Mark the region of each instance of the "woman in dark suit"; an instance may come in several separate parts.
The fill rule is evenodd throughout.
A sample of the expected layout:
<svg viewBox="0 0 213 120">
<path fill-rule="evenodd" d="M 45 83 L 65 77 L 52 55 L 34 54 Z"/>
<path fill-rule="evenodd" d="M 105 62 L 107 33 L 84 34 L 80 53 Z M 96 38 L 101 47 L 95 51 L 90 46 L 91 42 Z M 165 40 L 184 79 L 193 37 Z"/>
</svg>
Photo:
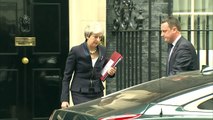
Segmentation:
<svg viewBox="0 0 213 120">
<path fill-rule="evenodd" d="M 64 76 L 62 82 L 61 104 L 62 109 L 70 106 L 69 97 L 69 90 L 71 90 L 72 102 L 73 100 L 74 105 L 89 101 L 103 96 L 103 93 L 104 87 L 101 80 L 100 79 L 101 75 L 101 71 L 106 63 L 107 62 L 106 53 L 106 48 L 100 44 L 103 37 L 104 32 L 103 29 L 99 23 L 95 23 L 88 25 L 85 29 L 84 33 L 86 41 L 81 44 L 77 46 L 72 47 L 68 55 L 64 72 Z M 108 71 L 108 75 L 112 76 L 114 75 L 116 71 L 116 67 L 111 67 Z M 72 78 L 71 87 L 70 89 L 69 87 L 71 78 Z"/>
</svg>

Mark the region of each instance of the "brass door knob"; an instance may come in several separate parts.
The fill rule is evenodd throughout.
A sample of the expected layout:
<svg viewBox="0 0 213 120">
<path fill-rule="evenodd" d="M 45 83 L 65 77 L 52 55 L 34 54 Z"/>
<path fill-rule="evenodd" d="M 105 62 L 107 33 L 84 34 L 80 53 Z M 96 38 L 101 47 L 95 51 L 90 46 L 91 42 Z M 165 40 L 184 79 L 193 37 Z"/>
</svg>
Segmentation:
<svg viewBox="0 0 213 120">
<path fill-rule="evenodd" d="M 23 65 L 24 64 L 28 64 L 29 63 L 29 59 L 27 57 L 23 57 L 22 60 Z"/>
</svg>

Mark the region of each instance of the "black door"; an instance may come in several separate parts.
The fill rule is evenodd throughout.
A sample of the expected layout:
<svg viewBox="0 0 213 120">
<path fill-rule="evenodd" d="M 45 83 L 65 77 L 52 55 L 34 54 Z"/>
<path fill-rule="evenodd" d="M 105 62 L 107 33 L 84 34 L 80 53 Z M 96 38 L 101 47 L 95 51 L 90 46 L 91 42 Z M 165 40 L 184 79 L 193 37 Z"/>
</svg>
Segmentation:
<svg viewBox="0 0 213 120">
<path fill-rule="evenodd" d="M 32 119 L 47 120 L 53 110 L 60 107 L 60 98 L 61 80 L 64 68 L 65 60 L 67 55 L 68 49 L 68 0 L 0 0 L 0 99 L 0 119 L 17 120 L 30 120 Z"/>
</svg>

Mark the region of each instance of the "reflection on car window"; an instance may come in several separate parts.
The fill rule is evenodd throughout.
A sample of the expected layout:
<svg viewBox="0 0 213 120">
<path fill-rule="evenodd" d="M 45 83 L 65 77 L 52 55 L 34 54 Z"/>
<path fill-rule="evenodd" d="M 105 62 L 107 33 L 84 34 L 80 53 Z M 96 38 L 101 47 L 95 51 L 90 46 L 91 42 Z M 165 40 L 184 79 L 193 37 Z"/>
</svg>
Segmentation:
<svg viewBox="0 0 213 120">
<path fill-rule="evenodd" d="M 213 110 L 213 98 L 211 99 L 210 99 L 202 103 L 198 106 L 199 109 L 212 110 Z"/>
</svg>

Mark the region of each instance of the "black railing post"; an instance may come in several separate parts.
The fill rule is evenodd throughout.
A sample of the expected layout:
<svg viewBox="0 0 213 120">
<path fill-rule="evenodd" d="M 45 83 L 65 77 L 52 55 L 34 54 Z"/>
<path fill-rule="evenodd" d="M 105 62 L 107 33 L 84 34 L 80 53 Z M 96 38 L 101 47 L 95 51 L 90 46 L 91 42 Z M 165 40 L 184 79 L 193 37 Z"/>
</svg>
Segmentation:
<svg viewBox="0 0 213 120">
<path fill-rule="evenodd" d="M 142 74 L 143 76 L 143 70 L 142 72 L 143 68 L 142 70 L 143 61 L 142 56 L 142 52 L 143 46 L 142 48 L 143 43 L 142 45 L 142 39 L 143 35 L 141 34 L 143 34 L 142 30 L 137 31 L 139 32 L 139 60 L 140 58 L 139 65 L 139 72 L 140 70 L 139 74 L 140 72 L 139 76 L 140 82 L 141 84 L 143 82 L 142 78 L 143 80 Z"/>
<path fill-rule="evenodd" d="M 136 56 L 137 54 L 135 49 L 137 48 L 135 35 L 135 31 L 131 31 L 131 35 L 133 42 L 133 73 L 134 73 L 132 77 L 133 78 L 132 81 L 132 85 L 135 85 L 136 82 L 135 82 L 137 67 L 134 65 L 136 65 L 136 61 L 137 57 Z"/>
<path fill-rule="evenodd" d="M 127 54 L 128 52 L 128 57 L 127 55 L 128 59 L 127 57 L 128 61 L 127 63 L 128 69 L 127 68 L 128 73 L 127 71 L 128 77 L 127 76 L 128 82 L 127 80 L 128 83 L 127 85 L 128 87 L 131 86 L 131 80 L 130 82 L 131 78 L 130 80 L 132 73 L 133 68 L 132 70 L 131 67 L 132 63 L 129 61 L 131 61 L 131 57 L 129 56 L 132 56 L 131 50 L 132 52 L 131 48 L 132 40 L 130 38 L 130 34 L 128 31 L 128 44 L 127 42 L 128 49 L 127 47 L 128 51 Z"/>
<path fill-rule="evenodd" d="M 120 36 L 121 44 L 120 42 L 121 46 L 121 52 L 123 56 L 124 59 L 122 61 L 122 73 L 121 72 L 122 76 L 122 79 L 118 82 L 120 82 L 119 86 L 119 90 L 121 90 L 123 85 L 122 83 L 124 79 L 125 81 L 125 74 L 122 74 L 124 73 L 125 73 L 125 60 L 126 62 L 125 57 L 125 55 L 124 48 L 125 50 L 124 45 L 125 41 L 124 43 L 124 37 L 122 36 L 124 36 L 122 31 L 120 32 Z"/>
<path fill-rule="evenodd" d="M 135 75 L 136 73 L 135 78 L 135 84 L 138 84 L 138 77 L 139 79 L 138 74 L 138 54 L 139 56 L 138 47 L 138 32 L 136 31 L 134 32 L 135 44 L 135 70 L 136 68 Z"/>
<path fill-rule="evenodd" d="M 181 24 L 181 18 L 179 14 L 178 19 L 180 22 Z"/>
<path fill-rule="evenodd" d="M 163 77 L 162 76 L 162 62 L 161 64 L 162 60 L 162 43 L 161 30 L 161 23 L 162 19 L 160 15 L 159 17 L 159 78 Z"/>
<path fill-rule="evenodd" d="M 127 34 L 127 32 L 126 31 L 122 32 L 124 33 L 124 36 L 123 41 L 124 39 L 123 43 L 123 47 L 124 61 L 125 65 L 123 66 L 124 68 L 124 81 L 121 82 L 123 82 L 123 86 L 122 89 L 127 87 L 127 83 L 128 81 L 127 80 L 128 76 L 129 72 L 128 74 L 126 70 L 130 68 L 127 68 L 130 66 L 126 66 L 128 62 L 128 58 L 127 60 L 128 57 L 127 52 L 128 54 L 127 50 L 128 48 L 126 43 L 128 43 Z"/>
<path fill-rule="evenodd" d="M 206 21 L 207 19 L 206 24 L 206 65 L 209 65 L 209 17 L 207 14 Z"/>
<path fill-rule="evenodd" d="M 121 75 L 122 71 L 122 66 L 121 64 L 119 69 L 121 70 L 118 71 L 119 75 L 116 75 L 117 79 L 116 80 L 116 91 L 118 91 L 119 86 L 119 82 L 122 77 L 122 73 Z M 115 40 L 116 38 L 116 49 L 117 51 L 121 48 L 119 36 L 120 36 L 118 31 L 115 31 L 115 36 L 116 34 L 115 38 L 116 36 Z"/>
<path fill-rule="evenodd" d="M 188 19 L 188 25 L 187 36 L 189 41 L 191 42 L 191 16 L 189 14 Z"/>
<path fill-rule="evenodd" d="M 150 23 L 149 21 L 149 25 L 148 29 L 149 27 L 148 36 L 148 80 L 151 80 L 151 70 L 152 72 L 151 67 L 151 30 L 150 32 L 151 26 L 151 20 L 152 22 L 151 18 L 152 14 L 151 9 L 152 11 L 152 6 L 151 2 L 153 1 L 149 0 L 149 19 Z"/>
<path fill-rule="evenodd" d="M 119 31 L 115 31 L 115 36 L 116 34 L 115 38 L 116 36 L 116 51 L 122 50 L 121 49 L 122 46 L 121 45 L 120 32 Z M 115 76 L 117 77 L 116 82 L 116 91 L 120 90 L 119 89 L 120 84 L 119 84 L 122 78 L 122 65 L 119 66 L 119 71 L 118 72 L 119 74 Z"/>
<path fill-rule="evenodd" d="M 200 65 L 200 16 L 198 16 L 197 19 L 197 50 L 198 62 L 198 66 L 201 66 Z M 199 68 L 200 68 L 201 67 L 199 67 Z"/>
<path fill-rule="evenodd" d="M 130 57 L 130 60 L 129 63 L 132 63 L 130 64 L 131 65 L 129 69 L 131 69 L 131 72 L 130 72 L 131 73 L 131 79 L 129 80 L 130 83 L 130 86 L 132 86 L 134 81 L 134 70 L 136 70 L 134 69 L 134 48 L 135 46 L 134 46 L 134 38 L 132 37 L 132 32 L 129 32 L 129 36 L 131 36 L 131 43 L 129 44 L 130 45 L 130 51 L 132 52 L 130 53 L 131 57 L 129 56 Z M 130 34 L 131 34 L 131 35 Z M 131 81 L 130 80 L 131 80 Z"/>
</svg>

